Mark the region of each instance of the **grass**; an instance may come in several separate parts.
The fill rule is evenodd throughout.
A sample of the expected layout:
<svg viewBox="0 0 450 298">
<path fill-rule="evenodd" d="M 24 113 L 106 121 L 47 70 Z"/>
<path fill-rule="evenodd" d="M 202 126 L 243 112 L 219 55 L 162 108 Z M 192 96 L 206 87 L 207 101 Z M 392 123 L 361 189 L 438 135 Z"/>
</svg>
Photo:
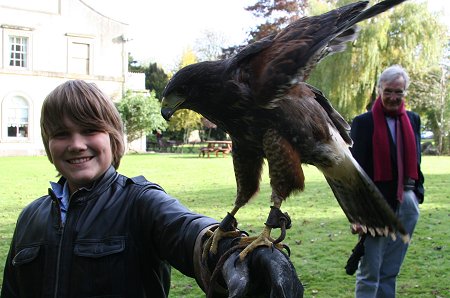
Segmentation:
<svg viewBox="0 0 450 298">
<path fill-rule="evenodd" d="M 283 204 L 282 209 L 290 214 L 293 224 L 285 241 L 291 248 L 291 257 L 299 276 L 305 287 L 305 297 L 352 297 L 354 289 L 354 276 L 346 276 L 344 268 L 347 259 L 357 239 L 349 231 L 349 224 L 321 174 L 313 166 L 305 166 L 306 186 L 305 191 L 290 198 Z M 421 216 L 408 253 L 398 280 L 398 297 L 450 297 L 449 275 L 450 269 L 449 253 L 450 179 L 450 157 L 437 157 L 425 156 L 422 165 L 426 180 L 426 192 L 425 201 L 421 208 Z M 126 155 L 122 161 L 120 172 L 128 176 L 144 175 L 148 179 L 163 186 L 168 193 L 177 198 L 192 210 L 215 218 L 219 220 L 232 208 L 235 191 L 235 184 L 231 158 L 200 158 L 195 154 L 150 154 L 148 155 Z M 21 209 L 32 200 L 46 193 L 49 180 L 55 180 L 56 172 L 45 157 L 0 157 L 0 180 L 2 184 L 0 191 L 0 271 L 2 271 L 17 217 Z M 264 174 L 260 194 L 236 215 L 241 228 L 255 235 L 261 230 L 269 209 L 270 189 L 268 185 L 267 170 Z M 204 296 L 195 281 L 174 270 L 170 297 L 199 297 Z M 3 278 L 0 274 L 0 285 Z"/>
</svg>

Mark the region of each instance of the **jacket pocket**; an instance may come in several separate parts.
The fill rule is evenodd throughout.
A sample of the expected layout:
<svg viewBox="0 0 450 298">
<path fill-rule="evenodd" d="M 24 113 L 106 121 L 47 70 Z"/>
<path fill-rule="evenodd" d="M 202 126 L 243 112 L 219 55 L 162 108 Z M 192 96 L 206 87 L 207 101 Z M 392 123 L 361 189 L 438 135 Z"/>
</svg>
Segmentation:
<svg viewBox="0 0 450 298">
<path fill-rule="evenodd" d="M 20 291 L 23 297 L 45 297 L 42 293 L 44 281 L 42 272 L 45 271 L 45 260 L 46 251 L 45 246 L 34 245 L 32 246 L 20 246 L 16 248 L 17 251 L 11 262 L 15 276 L 17 277 L 17 284 L 14 284 Z"/>
<path fill-rule="evenodd" d="M 70 290 L 74 297 L 120 297 L 126 291 L 126 260 L 126 237 L 122 236 L 117 236 L 105 239 L 79 239 L 74 243 L 71 279 L 70 284 Z"/>
<path fill-rule="evenodd" d="M 34 246 L 36 247 L 29 247 L 21 249 L 15 256 L 12 261 L 13 266 L 18 266 L 32 262 L 39 254 L 40 247 L 38 246 Z"/>
<path fill-rule="evenodd" d="M 92 241 L 82 242 L 76 243 L 74 249 L 74 253 L 76 256 L 92 258 L 99 258 L 110 255 L 118 253 L 123 252 L 125 248 L 125 239 L 108 239 L 100 242 Z"/>
</svg>

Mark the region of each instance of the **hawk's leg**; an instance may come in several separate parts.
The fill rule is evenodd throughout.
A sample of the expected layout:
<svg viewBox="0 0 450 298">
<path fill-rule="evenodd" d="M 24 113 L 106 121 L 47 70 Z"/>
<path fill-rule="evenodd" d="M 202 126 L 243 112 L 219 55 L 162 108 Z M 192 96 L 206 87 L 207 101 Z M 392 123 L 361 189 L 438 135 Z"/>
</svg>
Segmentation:
<svg viewBox="0 0 450 298">
<path fill-rule="evenodd" d="M 230 213 L 223 219 L 219 226 L 210 236 L 204 246 L 202 257 L 202 260 L 206 260 L 210 251 L 213 255 L 217 253 L 219 240 L 225 237 L 237 237 L 241 235 L 241 232 L 236 231 L 237 224 L 234 218 L 239 209 L 243 206 L 258 192 L 263 162 L 263 156 L 254 152 L 245 151 L 245 147 L 239 147 L 236 144 L 233 150 L 233 163 L 237 186 L 237 193 L 234 207 Z"/>
<path fill-rule="evenodd" d="M 300 154 L 292 145 L 289 140 L 284 137 L 277 131 L 273 129 L 268 129 L 264 136 L 263 147 L 268 162 L 269 170 L 270 182 L 272 189 L 271 201 L 273 202 L 269 216 L 262 233 L 240 253 L 241 261 L 250 252 L 257 247 L 263 245 L 271 246 L 275 244 L 279 244 L 284 239 L 286 230 L 290 225 L 290 220 L 287 214 L 283 214 L 280 210 L 282 202 L 293 192 L 302 190 L 304 186 L 304 175 L 301 166 Z M 270 237 L 271 229 L 281 227 L 281 234 L 279 238 L 275 240 Z"/>
<path fill-rule="evenodd" d="M 281 229 L 281 233 L 279 237 L 273 241 L 273 244 L 277 244 L 284 240 L 284 239 L 286 235 L 286 230 L 290 228 L 291 228 L 291 220 L 288 214 L 281 211 L 279 207 L 273 206 L 272 207 L 267 220 L 265 224 L 268 227 L 272 229 L 275 228 L 279 228 Z"/>
<path fill-rule="evenodd" d="M 234 216 L 237 212 L 239 208 L 235 207 L 222 221 L 219 226 L 214 232 L 210 232 L 208 240 L 205 242 L 203 251 L 202 256 L 202 260 L 206 262 L 208 255 L 209 252 L 216 254 L 218 249 L 218 243 L 220 239 L 227 237 L 237 237 L 241 236 L 241 232 L 237 231 L 237 222 Z"/>
<path fill-rule="evenodd" d="M 279 201 L 272 206 L 264 228 L 261 234 L 257 237 L 242 238 L 239 244 L 247 244 L 246 248 L 241 252 L 239 256 L 241 261 L 252 251 L 256 248 L 260 246 L 266 246 L 271 247 L 276 246 L 280 249 L 285 246 L 280 242 L 285 238 L 287 228 L 288 230 L 291 226 L 291 222 L 290 218 L 287 213 L 283 213 L 280 209 L 281 205 L 281 201 Z M 281 228 L 281 233 L 277 239 L 273 239 L 270 235 L 273 228 Z"/>
</svg>

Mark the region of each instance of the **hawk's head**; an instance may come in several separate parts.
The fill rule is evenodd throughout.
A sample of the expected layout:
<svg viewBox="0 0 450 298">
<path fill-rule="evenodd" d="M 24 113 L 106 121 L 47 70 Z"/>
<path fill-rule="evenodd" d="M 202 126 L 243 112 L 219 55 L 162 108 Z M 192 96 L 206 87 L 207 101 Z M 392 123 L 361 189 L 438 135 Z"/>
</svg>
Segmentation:
<svg viewBox="0 0 450 298">
<path fill-rule="evenodd" d="M 163 91 L 163 96 L 161 112 L 165 120 L 169 120 L 176 111 L 182 109 L 189 109 L 204 114 L 206 109 L 214 105 L 214 100 L 217 100 L 217 94 L 222 86 L 222 77 L 224 66 L 223 61 L 207 61 L 186 66 L 177 72 L 171 79 Z"/>
</svg>

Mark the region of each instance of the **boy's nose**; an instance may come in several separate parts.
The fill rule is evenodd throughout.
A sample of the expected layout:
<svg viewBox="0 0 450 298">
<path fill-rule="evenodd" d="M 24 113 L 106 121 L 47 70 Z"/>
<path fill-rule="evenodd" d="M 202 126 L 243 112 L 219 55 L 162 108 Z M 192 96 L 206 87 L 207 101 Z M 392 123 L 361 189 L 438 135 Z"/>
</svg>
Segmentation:
<svg viewBox="0 0 450 298">
<path fill-rule="evenodd" d="M 77 152 L 78 151 L 86 150 L 87 148 L 86 141 L 85 143 L 84 137 L 78 134 L 74 134 L 71 139 L 68 148 L 69 151 Z"/>
</svg>

